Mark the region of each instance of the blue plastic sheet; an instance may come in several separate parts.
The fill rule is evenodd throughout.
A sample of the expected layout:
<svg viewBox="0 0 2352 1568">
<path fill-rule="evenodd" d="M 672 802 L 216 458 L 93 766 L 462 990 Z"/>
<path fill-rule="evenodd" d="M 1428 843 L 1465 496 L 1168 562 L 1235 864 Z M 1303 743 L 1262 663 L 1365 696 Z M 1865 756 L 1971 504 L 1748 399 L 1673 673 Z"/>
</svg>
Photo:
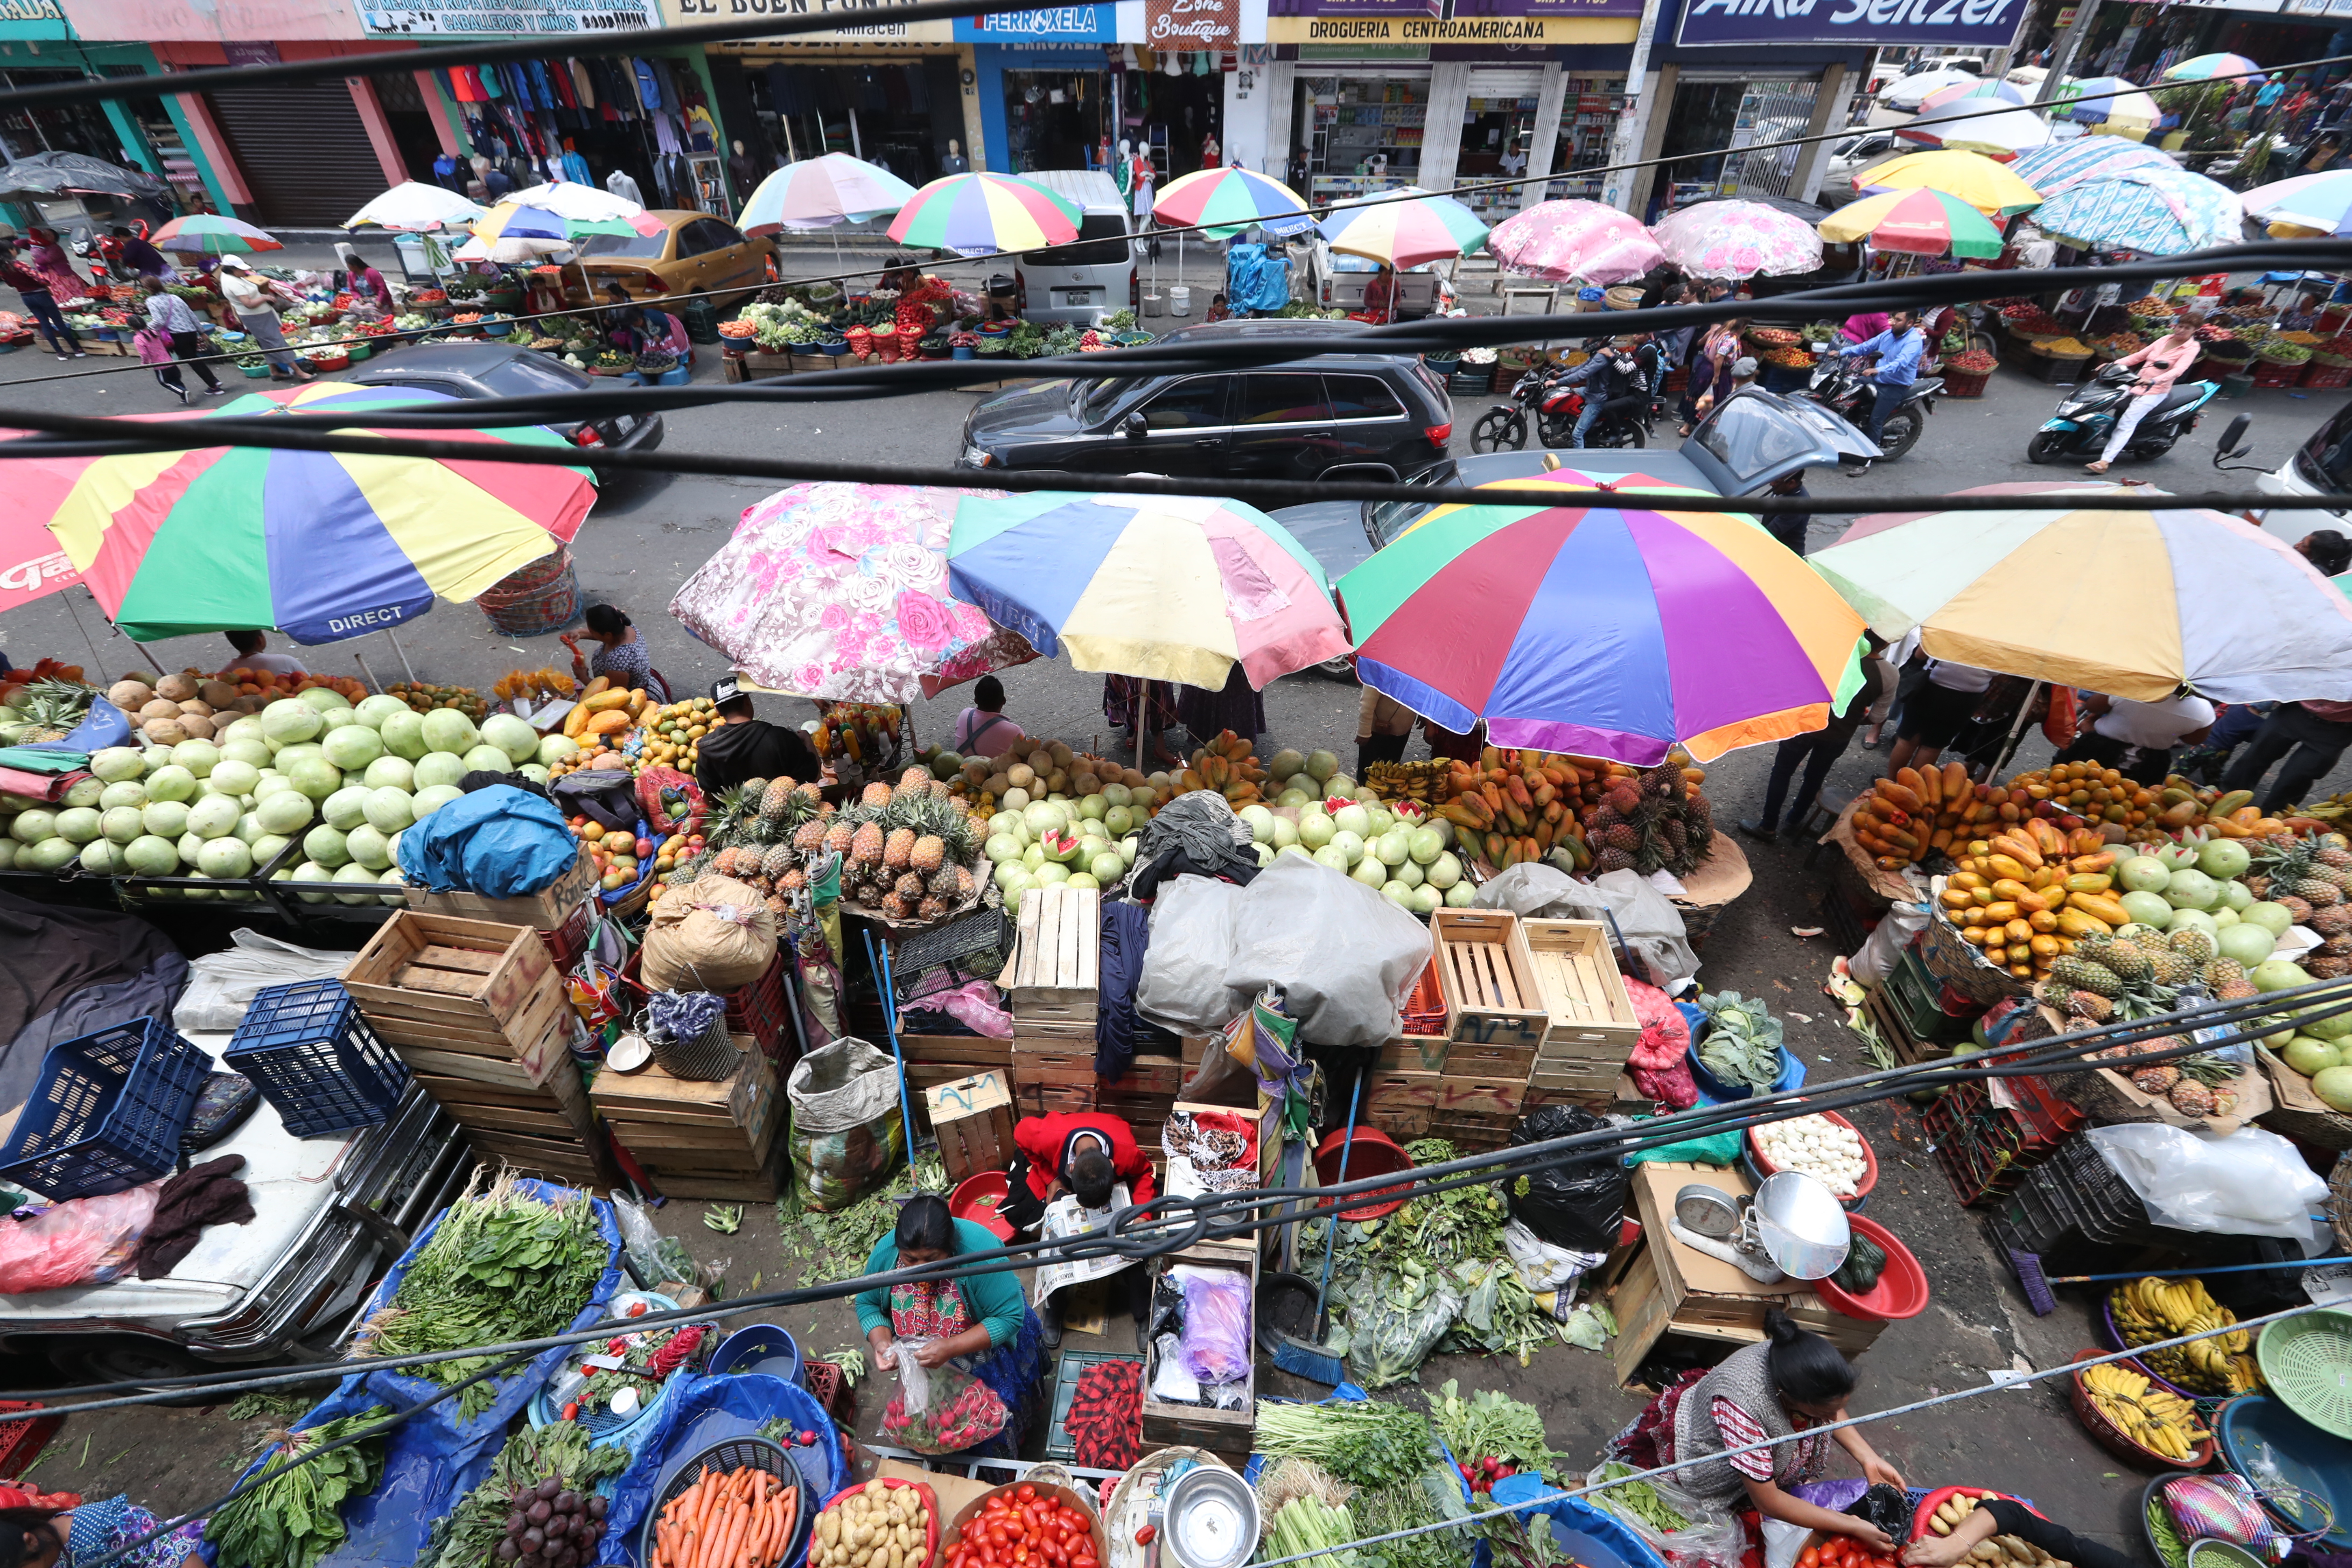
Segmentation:
<svg viewBox="0 0 2352 1568">
<path fill-rule="evenodd" d="M 497 784 L 452 800 L 400 836 L 399 867 L 408 882 L 439 891 L 460 889 L 497 898 L 525 896 L 552 885 L 577 864 L 580 845 L 559 811 L 546 797 Z"/>
<path fill-rule="evenodd" d="M 342 1515 L 348 1534 L 344 1545 L 320 1561 L 320 1568 L 373 1568 L 410 1563 L 423 1550 L 434 1525 L 486 1477 L 513 1418 L 558 1367 L 567 1350 L 551 1348 L 499 1383 L 494 1405 L 470 1421 L 459 1417 L 457 1397 L 444 1401 L 399 1426 L 387 1437 L 383 1478 L 374 1492 L 344 1505 Z M 381 1405 L 394 1413 L 415 1407 L 441 1391 L 432 1381 L 394 1371 L 378 1371 L 347 1376 L 331 1394 L 292 1425 L 299 1431 Z M 608 1259 L 589 1302 L 568 1329 L 586 1328 L 601 1320 L 621 1282 L 621 1240 L 612 1208 L 602 1200 L 592 1200 Z M 444 1210 L 389 1270 L 369 1303 L 368 1314 L 389 1303 L 402 1279 L 450 1211 Z M 520 1192 L 546 1202 L 579 1197 L 573 1190 L 525 1178 L 515 1183 Z M 204 1552 L 208 1563 L 216 1560 L 209 1542 Z M 250 1477 L 267 1456 L 244 1472 Z"/>
<path fill-rule="evenodd" d="M 633 1434 L 633 1463 L 617 1480 L 609 1507 L 607 1534 L 600 1548 L 604 1563 L 626 1563 L 641 1568 L 640 1540 L 643 1524 L 671 1476 L 701 1451 L 730 1437 L 753 1433 L 766 1422 L 782 1416 L 798 1431 L 814 1431 L 821 1439 L 815 1448 L 795 1447 L 789 1450 L 820 1504 L 848 1485 L 850 1477 L 831 1417 L 808 1392 L 781 1378 L 752 1373 L 695 1376 L 681 1373 L 657 1419 L 644 1431 Z M 793 1568 L 802 1559 L 795 1555 L 781 1567 Z"/>
<path fill-rule="evenodd" d="M 1624 1523 L 1599 1507 L 1568 1496 L 1535 1475 L 1520 1474 L 1497 1480 L 1491 1494 L 1496 1504 L 1506 1507 L 1550 1495 L 1553 1500 L 1518 1510 L 1521 1518 L 1530 1520 L 1541 1514 L 1551 1520 L 1551 1538 L 1558 1547 L 1585 1568 L 1667 1568 L 1664 1559 Z M 1479 1543 L 1482 1555 L 1487 1543 Z"/>
</svg>

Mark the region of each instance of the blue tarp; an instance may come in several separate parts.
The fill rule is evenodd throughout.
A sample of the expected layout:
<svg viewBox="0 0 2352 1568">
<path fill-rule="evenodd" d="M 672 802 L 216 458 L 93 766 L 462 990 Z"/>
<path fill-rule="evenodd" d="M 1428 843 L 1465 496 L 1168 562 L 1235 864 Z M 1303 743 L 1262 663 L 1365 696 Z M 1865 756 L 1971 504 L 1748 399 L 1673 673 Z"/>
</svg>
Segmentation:
<svg viewBox="0 0 2352 1568">
<path fill-rule="evenodd" d="M 1236 313 L 1250 310 L 1278 311 L 1290 301 L 1287 258 L 1269 254 L 1264 245 L 1236 242 L 1228 249 L 1226 286 L 1229 308 Z"/>
<path fill-rule="evenodd" d="M 1662 1557 L 1622 1521 L 1595 1505 L 1568 1496 L 1535 1476 L 1522 1473 L 1497 1480 L 1490 1494 L 1496 1505 L 1506 1507 L 1550 1495 L 1555 1500 L 1518 1510 L 1520 1518 L 1529 1520 L 1541 1514 L 1551 1519 L 1551 1538 L 1556 1547 L 1585 1568 L 1667 1568 Z"/>
<path fill-rule="evenodd" d="M 782 1416 L 796 1429 L 818 1434 L 818 1447 L 789 1449 L 819 1505 L 849 1484 L 850 1476 L 832 1419 L 814 1397 L 798 1385 L 765 1373 L 751 1373 L 694 1376 L 681 1373 L 683 1385 L 673 1389 L 646 1431 L 632 1433 L 633 1464 L 617 1480 L 609 1507 L 607 1537 L 600 1545 L 603 1563 L 641 1565 L 640 1537 L 645 1521 L 671 1475 L 703 1450 L 733 1436 L 752 1433 L 766 1421 Z M 780 1567 L 795 1568 L 797 1556 Z"/>
<path fill-rule="evenodd" d="M 448 803 L 401 834 L 397 861 L 406 881 L 439 892 L 465 890 L 493 898 L 523 897 L 551 886 L 576 865 L 581 845 L 556 807 L 546 798 L 502 784 L 473 792 Z"/>
</svg>

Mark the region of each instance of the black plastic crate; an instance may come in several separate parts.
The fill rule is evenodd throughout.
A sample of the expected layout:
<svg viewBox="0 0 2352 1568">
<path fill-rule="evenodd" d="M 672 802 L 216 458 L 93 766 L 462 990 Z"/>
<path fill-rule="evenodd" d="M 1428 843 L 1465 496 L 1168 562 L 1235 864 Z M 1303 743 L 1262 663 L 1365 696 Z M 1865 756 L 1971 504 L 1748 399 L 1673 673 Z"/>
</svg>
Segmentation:
<svg viewBox="0 0 2352 1568">
<path fill-rule="evenodd" d="M 1115 1362 L 1144 1363 L 1143 1355 L 1133 1353 L 1065 1351 L 1060 1353 L 1056 1367 L 1051 1421 L 1045 1450 L 1046 1459 L 1076 1463 L 1076 1443 L 1066 1429 L 1066 1418 L 1074 1401 L 1078 1382 L 1088 1370 L 1097 1364 Z"/>
<path fill-rule="evenodd" d="M 0 1153 L 0 1177 L 57 1201 L 115 1194 L 163 1176 L 173 1169 L 200 1086 L 212 1068 L 211 1058 L 161 1020 L 151 1016 L 119 1025 L 50 1047 L 36 1082 Z"/>
<path fill-rule="evenodd" d="M 288 1134 L 305 1139 L 383 1122 L 401 1100 L 411 1078 L 406 1063 L 376 1038 L 339 980 L 324 979 L 263 988 L 257 994 L 222 1057 L 224 1067 L 247 1076 L 278 1112 Z"/>
<path fill-rule="evenodd" d="M 982 909 L 896 944 L 889 951 L 890 979 L 896 994 L 902 1002 L 919 990 L 918 983 L 936 971 L 947 970 L 951 977 L 944 983 L 950 987 L 973 980 L 995 981 L 1009 960 L 1016 937 L 1016 926 L 1003 909 Z M 940 983 L 934 981 L 921 989 L 937 988 Z"/>
</svg>

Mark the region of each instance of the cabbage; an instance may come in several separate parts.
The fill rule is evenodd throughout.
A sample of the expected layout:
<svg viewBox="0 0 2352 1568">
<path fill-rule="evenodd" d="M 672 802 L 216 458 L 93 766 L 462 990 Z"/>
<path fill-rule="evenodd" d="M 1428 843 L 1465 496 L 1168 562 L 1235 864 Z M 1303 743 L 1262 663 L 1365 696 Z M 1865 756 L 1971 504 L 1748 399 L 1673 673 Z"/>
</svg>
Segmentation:
<svg viewBox="0 0 2352 1568">
<path fill-rule="evenodd" d="M 213 839 L 205 846 L 198 858 L 198 868 L 204 876 L 224 879 L 242 878 L 249 875 L 253 867 L 251 852 L 246 844 L 233 837 Z"/>
<path fill-rule="evenodd" d="M 321 758 L 307 757 L 292 765 L 288 775 L 297 790 L 314 800 L 323 801 L 341 787 L 341 776 L 339 771 Z"/>
<path fill-rule="evenodd" d="M 151 801 L 189 801 L 197 795 L 197 779 L 186 768 L 169 763 L 150 774 L 145 781 L 146 795 Z"/>
<path fill-rule="evenodd" d="M 102 810 L 122 807 L 140 807 L 147 804 L 147 795 L 143 784 L 138 782 L 128 781 L 108 784 L 101 794 L 97 805 Z"/>
<path fill-rule="evenodd" d="M 101 817 L 94 808 L 74 806 L 57 814 L 53 828 L 54 835 L 78 847 L 99 839 L 101 835 Z"/>
<path fill-rule="evenodd" d="M 423 736 L 431 750 L 462 753 L 479 742 L 479 734 L 471 721 L 462 713 L 453 709 L 436 708 L 423 714 Z"/>
<path fill-rule="evenodd" d="M 89 760 L 89 771 L 99 779 L 109 784 L 142 778 L 145 770 L 142 751 L 134 745 L 102 749 L 91 754 Z"/>
<path fill-rule="evenodd" d="M 416 762 L 414 772 L 415 782 L 419 791 L 436 785 L 456 785 L 467 771 L 464 759 L 457 753 L 442 751 L 428 752 Z"/>
<path fill-rule="evenodd" d="M 337 901 L 349 905 L 371 904 L 379 900 L 375 892 L 376 872 L 355 861 L 337 868 L 331 879 L 336 885 L 364 884 L 371 889 L 365 893 L 337 892 L 333 895 Z"/>
<path fill-rule="evenodd" d="M 465 752 L 461 761 L 467 772 L 485 771 L 503 773 L 511 773 L 514 768 L 514 763 L 508 753 L 496 746 L 485 743 L 473 745 Z"/>
<path fill-rule="evenodd" d="M 540 738 L 530 724 L 511 714 L 499 713 L 486 717 L 480 731 L 482 742 L 501 751 L 512 763 L 519 763 L 536 759 L 540 747 Z"/>
<path fill-rule="evenodd" d="M 321 743 L 325 760 L 344 772 L 362 771 L 384 752 L 383 743 L 377 731 L 361 722 L 354 721 L 329 731 Z"/>
<path fill-rule="evenodd" d="M 190 809 L 187 829 L 202 839 L 210 840 L 231 836 L 242 813 L 238 804 L 229 797 L 215 795 L 204 797 Z"/>
<path fill-rule="evenodd" d="M 142 810 L 142 819 L 148 833 L 175 840 L 187 830 L 190 809 L 186 805 L 176 801 L 151 801 Z"/>
<path fill-rule="evenodd" d="M 215 763 L 205 781 L 207 787 L 215 792 L 230 796 L 241 796 L 252 794 L 260 780 L 258 768 L 247 763 L 230 761 L 225 758 Z"/>
<path fill-rule="evenodd" d="M 107 809 L 100 817 L 100 833 L 107 840 L 117 845 L 129 845 L 146 832 L 142 811 L 134 806 L 123 805 Z"/>
<path fill-rule="evenodd" d="M 392 755 L 383 755 L 368 764 L 362 780 L 370 789 L 394 788 L 410 793 L 415 788 L 414 763 L 407 759 Z"/>
<path fill-rule="evenodd" d="M 384 787 L 367 792 L 362 807 L 367 825 L 386 835 L 396 833 L 411 825 L 415 819 L 412 799 L 407 792 L 394 787 Z"/>
<path fill-rule="evenodd" d="M 373 826 L 363 824 L 353 828 L 346 835 L 345 847 L 352 860 L 372 871 L 379 871 L 393 864 L 387 846 L 386 835 Z"/>
<path fill-rule="evenodd" d="M 123 867 L 131 874 L 147 877 L 173 876 L 179 868 L 179 860 L 176 851 L 169 839 L 150 834 L 134 839 L 124 847 L 122 857 Z"/>
<path fill-rule="evenodd" d="M 274 746 L 279 747 L 310 741 L 323 731 L 324 724 L 318 708 L 299 699 L 283 699 L 268 704 L 259 716 L 265 739 Z"/>
<path fill-rule="evenodd" d="M 303 850 L 310 860 L 331 868 L 341 866 L 351 858 L 344 834 L 331 826 L 322 825 L 310 830 L 303 837 Z"/>
<path fill-rule="evenodd" d="M 337 790 L 322 803 L 320 814 L 321 820 L 331 826 L 347 833 L 365 820 L 365 801 L 370 793 L 364 785 L 352 784 Z"/>
<path fill-rule="evenodd" d="M 416 820 L 421 820 L 441 806 L 462 797 L 464 792 L 453 784 L 434 784 L 419 789 L 412 798 L 412 810 Z"/>
<path fill-rule="evenodd" d="M 220 760 L 221 752 L 210 740 L 192 739 L 181 742 L 173 748 L 172 760 L 174 764 L 183 767 L 198 779 L 205 778 Z"/>
<path fill-rule="evenodd" d="M 352 707 L 348 699 L 331 688 L 312 686 L 299 693 L 296 700 L 312 708 L 314 711 L 324 713 L 331 710 L 348 710 Z"/>
<path fill-rule="evenodd" d="M 380 731 L 386 719 L 393 714 L 412 711 L 402 698 L 387 694 L 375 694 L 363 699 L 353 710 L 359 722 Z"/>
</svg>

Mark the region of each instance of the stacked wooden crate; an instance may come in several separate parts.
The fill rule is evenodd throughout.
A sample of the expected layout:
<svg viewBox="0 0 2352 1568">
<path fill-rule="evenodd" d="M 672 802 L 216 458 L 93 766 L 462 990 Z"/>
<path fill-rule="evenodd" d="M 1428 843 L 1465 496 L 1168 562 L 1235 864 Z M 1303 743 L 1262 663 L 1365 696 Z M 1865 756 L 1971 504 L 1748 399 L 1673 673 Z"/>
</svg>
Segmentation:
<svg viewBox="0 0 2352 1568">
<path fill-rule="evenodd" d="M 1465 1152 L 1502 1147 L 1522 1111 L 1529 1075 L 1547 1022 L 1518 917 L 1506 910 L 1445 908 L 1432 917 L 1433 954 L 1447 1019 L 1447 1038 L 1429 1099 L 1425 1136 L 1446 1138 Z M 1419 1047 L 1425 1062 L 1435 1053 L 1426 1045 Z"/>
<path fill-rule="evenodd" d="M 1016 1109 L 1023 1116 L 1097 1109 L 1097 1083 L 1094 1068 L 1096 1022 L 1098 1004 L 1101 920 L 1099 891 L 1054 884 L 1031 889 L 1021 900 L 1015 949 L 998 982 L 1008 992 L 1014 1029 L 1010 1062 Z"/>
<path fill-rule="evenodd" d="M 778 1134 L 785 1119 L 774 1071 L 752 1035 L 731 1036 L 739 1055 L 739 1068 L 730 1078 L 713 1082 L 677 1079 L 653 1062 L 628 1075 L 607 1068 L 597 1075 L 589 1100 L 620 1143 L 666 1197 L 730 1202 L 773 1200 L 779 1193 Z"/>
<path fill-rule="evenodd" d="M 1521 922 L 1540 1002 L 1547 1015 L 1545 1030 L 1536 1050 L 1529 1084 L 1531 1093 L 1542 1095 L 1541 1103 L 1573 1102 L 1601 1111 L 1614 1102 L 1628 1056 L 1638 1040 L 1641 1029 L 1601 922 L 1578 920 L 1531 920 Z"/>
<path fill-rule="evenodd" d="M 570 1048 L 583 1029 L 540 933 L 531 928 L 399 909 L 344 970 L 341 980 L 377 1037 L 406 1061 L 419 1085 L 464 1129 L 478 1156 L 563 1182 L 609 1181 L 614 1174 Z"/>
<path fill-rule="evenodd" d="M 1139 1054 L 1131 1059 L 1128 1072 L 1117 1080 L 1097 1080 L 1096 1110 L 1126 1120 L 1144 1152 L 1158 1166 L 1163 1164 L 1162 1138 L 1164 1124 L 1189 1071 L 1176 1057 Z"/>
<path fill-rule="evenodd" d="M 901 1033 L 898 1040 L 919 1133 L 931 1128 L 926 1097 L 930 1089 L 968 1079 L 993 1069 L 1010 1085 L 1012 1041 L 990 1037 L 910 1035 Z M 887 1049 L 887 1035 L 877 1037 L 875 1044 Z"/>
</svg>

